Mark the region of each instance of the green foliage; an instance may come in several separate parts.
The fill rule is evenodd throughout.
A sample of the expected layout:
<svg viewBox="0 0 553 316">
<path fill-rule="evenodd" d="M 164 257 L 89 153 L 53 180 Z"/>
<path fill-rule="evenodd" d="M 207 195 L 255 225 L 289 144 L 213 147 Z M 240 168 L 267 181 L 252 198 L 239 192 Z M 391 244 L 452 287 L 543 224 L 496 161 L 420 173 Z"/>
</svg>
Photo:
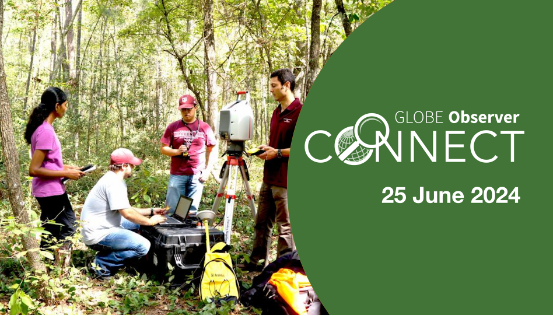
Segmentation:
<svg viewBox="0 0 553 316">
<path fill-rule="evenodd" d="M 59 86 L 69 94 L 69 108 L 64 118 L 55 121 L 54 127 L 62 146 L 64 164 L 82 166 L 91 163 L 97 165 L 97 170 L 76 181 L 68 181 L 66 188 L 77 217 L 90 190 L 108 170 L 110 152 L 119 147 L 127 147 L 145 161 L 127 182 L 131 205 L 139 207 L 164 206 L 169 172 L 170 158 L 160 154 L 160 139 L 166 126 L 181 117 L 175 102 L 180 95 L 191 92 L 182 75 L 187 74 L 190 84 L 199 87 L 199 97 L 206 100 L 203 13 L 203 2 L 188 0 L 145 1 L 115 0 L 84 1 L 78 66 L 75 58 L 66 64 L 79 70 L 79 79 L 71 79 L 59 69 L 52 69 L 54 59 L 62 58 L 60 47 L 59 21 L 64 21 L 66 1 L 42 0 L 6 0 L 3 36 L 3 54 L 15 136 L 25 205 L 32 225 L 20 225 L 13 217 L 7 195 L 8 182 L 5 175 L 4 158 L 0 155 L 0 297 L 11 297 L 9 305 L 0 305 L 0 313 L 62 313 L 123 314 L 146 313 L 167 307 L 170 314 L 259 314 L 259 310 L 245 308 L 240 305 L 200 302 L 192 280 L 187 280 L 185 288 L 171 289 L 171 282 L 161 284 L 142 274 L 122 272 L 108 282 L 93 280 L 86 269 L 96 253 L 82 244 L 80 232 L 71 238 L 74 247 L 70 269 L 64 272 L 54 264 L 54 254 L 59 247 L 55 245 L 47 249 L 23 249 L 22 238 L 29 235 L 39 238 L 48 234 L 40 225 L 38 204 L 31 194 L 31 178 L 27 176 L 31 149 L 22 139 L 30 110 L 40 102 L 40 95 L 47 86 Z M 308 49 L 311 6 L 309 1 L 252 1 L 230 0 L 216 2 L 213 18 L 215 37 L 217 82 L 221 89 L 217 104 L 219 108 L 235 99 L 235 91 L 247 89 L 251 91 L 252 105 L 256 116 L 255 136 L 248 146 L 267 143 L 269 121 L 275 104 L 268 93 L 267 76 L 275 68 L 290 67 L 301 78 L 305 78 Z M 242 185 L 239 180 L 234 217 L 232 258 L 234 262 L 248 262 L 254 236 L 254 223 Z M 323 64 L 342 41 L 343 29 L 333 1 L 327 0 L 323 2 L 321 21 L 323 45 L 320 58 Z M 354 28 L 391 1 L 346 0 L 344 4 Z M 255 195 L 262 181 L 264 161 L 255 158 L 247 160 L 251 177 L 250 184 Z M 211 178 L 205 186 L 200 209 L 211 209 L 219 185 Z M 27 260 L 30 253 L 38 253 L 49 272 L 42 274 L 32 270 Z M 72 311 L 48 310 L 51 304 L 38 300 L 39 289 L 59 305 L 72 304 Z M 242 286 L 251 287 L 252 275 L 237 270 Z M 215 225 L 221 228 L 225 204 L 223 200 L 218 210 Z M 34 57 L 28 94 L 26 84 L 32 53 Z M 34 51 L 29 47 L 36 28 L 38 41 Z M 76 43 L 79 26 L 75 20 L 73 28 Z M 225 158 L 220 158 L 214 168 L 219 169 Z M 170 281 L 174 279 L 171 266 L 168 271 Z M 297 90 L 300 95 L 303 83 L 300 79 Z M 200 110 L 200 119 L 206 113 Z M 182 66 L 177 57 L 182 57 Z"/>
<path fill-rule="evenodd" d="M 135 313 L 146 306 L 150 306 L 156 304 L 156 302 L 152 300 L 158 292 L 159 288 L 152 286 L 153 282 L 148 280 L 146 275 L 128 276 L 127 280 L 119 279 L 115 282 L 118 286 L 115 291 L 115 293 L 122 297 L 122 301 L 118 300 L 110 300 L 109 302 L 110 306 L 118 309 L 124 314 Z M 144 289 L 148 289 L 145 292 Z"/>
<path fill-rule="evenodd" d="M 169 177 L 162 174 L 153 174 L 146 165 L 140 165 L 134 173 L 133 177 L 127 181 L 129 189 L 130 199 L 135 207 L 148 207 L 153 206 L 160 207 L 165 205 L 165 193 Z"/>
<path fill-rule="evenodd" d="M 18 283 L 11 286 L 12 289 L 16 289 L 15 293 L 10 297 L 9 306 L 10 311 L 10 315 L 19 315 L 17 314 L 27 315 L 35 309 L 35 305 L 31 297 L 30 297 L 24 292 L 20 289 Z"/>
<path fill-rule="evenodd" d="M 368 1 L 364 0 L 352 0 L 347 6 L 351 7 L 352 12 L 349 16 L 349 22 L 362 22 L 381 9 L 392 2 L 394 0 L 372 0 Z"/>
</svg>

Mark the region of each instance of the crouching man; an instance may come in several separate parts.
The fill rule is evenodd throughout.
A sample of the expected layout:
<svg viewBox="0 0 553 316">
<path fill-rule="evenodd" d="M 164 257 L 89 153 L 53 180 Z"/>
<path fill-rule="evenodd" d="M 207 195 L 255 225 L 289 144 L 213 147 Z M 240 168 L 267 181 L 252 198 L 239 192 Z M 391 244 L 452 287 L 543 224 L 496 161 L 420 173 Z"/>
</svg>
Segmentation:
<svg viewBox="0 0 553 316">
<path fill-rule="evenodd" d="M 113 275 L 131 259 L 144 256 L 149 252 L 150 242 L 136 232 L 141 225 L 154 225 L 166 221 L 165 209 L 157 208 L 134 208 L 130 206 L 125 180 L 131 176 L 134 168 L 142 163 L 141 159 L 135 157 L 130 150 L 123 148 L 118 148 L 111 155 L 110 170 L 99 180 L 90 192 L 84 204 L 81 215 L 83 241 L 90 249 L 99 250 L 91 267 L 97 278 L 108 279 Z"/>
</svg>

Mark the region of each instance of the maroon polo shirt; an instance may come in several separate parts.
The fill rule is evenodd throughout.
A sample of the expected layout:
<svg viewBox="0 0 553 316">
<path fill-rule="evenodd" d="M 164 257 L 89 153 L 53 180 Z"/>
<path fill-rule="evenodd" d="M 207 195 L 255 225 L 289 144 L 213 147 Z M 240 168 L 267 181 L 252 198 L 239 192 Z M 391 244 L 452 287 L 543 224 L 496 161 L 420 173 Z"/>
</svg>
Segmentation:
<svg viewBox="0 0 553 316">
<path fill-rule="evenodd" d="M 274 111 L 271 120 L 270 131 L 269 146 L 278 149 L 290 148 L 295 128 L 302 106 L 302 105 L 297 97 L 282 113 L 280 104 Z M 283 157 L 265 161 L 264 170 L 264 177 L 263 181 L 268 184 L 287 188 L 288 157 Z"/>
</svg>

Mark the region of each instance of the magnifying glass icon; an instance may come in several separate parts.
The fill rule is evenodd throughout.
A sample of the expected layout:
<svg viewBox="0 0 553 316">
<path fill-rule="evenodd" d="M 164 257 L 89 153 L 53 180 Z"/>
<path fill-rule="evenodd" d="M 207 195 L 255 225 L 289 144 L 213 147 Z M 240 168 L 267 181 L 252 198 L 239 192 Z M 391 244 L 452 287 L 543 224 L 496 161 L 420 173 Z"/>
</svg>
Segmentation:
<svg viewBox="0 0 553 316">
<path fill-rule="evenodd" d="M 361 146 L 372 149 L 368 155 L 370 157 L 373 149 L 379 147 L 385 143 L 389 135 L 389 127 L 387 121 L 383 117 L 378 114 L 373 113 L 369 113 L 362 116 L 358 119 L 354 127 L 353 127 L 354 142 L 346 148 L 343 152 L 339 153 L 338 151 L 338 147 L 336 147 L 337 154 L 339 159 L 343 161 L 354 152 L 355 152 L 358 147 Z M 364 124 L 370 121 L 376 121 L 380 123 L 385 125 L 385 134 L 383 139 L 375 144 L 370 144 L 362 140 L 359 136 Z M 342 131 L 338 136 L 336 140 L 340 139 L 342 134 L 346 133 L 352 129 L 351 126 Z"/>
</svg>

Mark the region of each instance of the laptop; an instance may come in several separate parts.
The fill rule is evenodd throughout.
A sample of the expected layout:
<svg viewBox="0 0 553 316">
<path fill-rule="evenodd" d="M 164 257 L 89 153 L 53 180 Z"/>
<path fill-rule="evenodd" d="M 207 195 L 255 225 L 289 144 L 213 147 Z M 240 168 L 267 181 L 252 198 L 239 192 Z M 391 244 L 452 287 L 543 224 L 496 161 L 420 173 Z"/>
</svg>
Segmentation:
<svg viewBox="0 0 553 316">
<path fill-rule="evenodd" d="M 173 214 L 167 216 L 167 221 L 163 223 L 159 223 L 158 225 L 163 226 L 182 225 L 185 224 L 185 220 L 188 215 L 190 209 L 192 205 L 193 200 L 185 196 L 181 195 L 177 204 L 175 208 L 169 210 L 169 214 Z"/>
</svg>

